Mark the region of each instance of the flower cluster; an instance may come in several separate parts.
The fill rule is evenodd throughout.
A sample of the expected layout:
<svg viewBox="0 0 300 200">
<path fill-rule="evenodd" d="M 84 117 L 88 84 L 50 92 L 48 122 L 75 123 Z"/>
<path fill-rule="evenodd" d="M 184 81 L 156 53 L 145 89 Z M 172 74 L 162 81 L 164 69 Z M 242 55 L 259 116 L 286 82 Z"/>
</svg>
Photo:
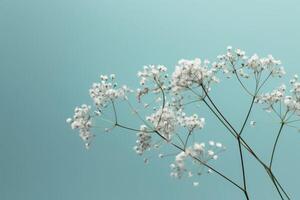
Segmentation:
<svg viewBox="0 0 300 200">
<path fill-rule="evenodd" d="M 192 116 L 187 116 L 185 115 L 187 114 L 183 113 L 177 117 L 178 121 L 181 126 L 186 128 L 190 131 L 194 131 L 192 130 L 199 128 L 197 129 L 202 129 L 204 127 L 205 123 L 205 119 L 203 118 L 199 118 L 197 114 L 193 114 Z"/>
<path fill-rule="evenodd" d="M 155 111 L 144 119 L 139 109 L 137 109 L 128 101 L 129 106 L 135 116 L 141 120 L 143 125 L 138 128 L 127 126 L 118 115 L 115 103 L 123 99 L 128 100 L 127 93 L 133 92 L 126 85 L 119 87 L 115 81 L 115 75 L 101 75 L 99 82 L 93 84 L 89 91 L 90 96 L 95 104 L 95 111 L 89 106 L 84 104 L 75 108 L 73 117 L 66 119 L 72 129 L 76 129 L 88 149 L 94 136 L 91 131 L 92 128 L 102 128 L 98 126 L 91 126 L 97 116 L 103 121 L 112 124 L 111 128 L 102 127 L 107 132 L 117 127 L 138 133 L 134 148 L 136 154 L 144 156 L 150 150 L 160 150 L 161 145 L 168 144 L 177 149 L 176 153 L 173 152 L 165 155 L 159 152 L 159 158 L 175 155 L 175 159 L 171 165 L 171 177 L 180 178 L 186 176 L 193 177 L 214 171 L 241 189 L 235 182 L 220 173 L 210 165 L 211 161 L 217 160 L 219 155 L 225 148 L 220 142 L 209 141 L 207 144 L 194 142 L 193 132 L 204 128 L 205 120 L 196 114 L 186 115 L 187 105 L 202 101 L 231 133 L 235 129 L 226 118 L 210 96 L 211 84 L 220 82 L 216 74 L 221 71 L 228 77 L 234 75 L 245 90 L 254 98 L 256 103 L 264 104 L 267 111 L 274 111 L 281 120 L 282 125 L 273 148 L 273 154 L 283 125 L 300 121 L 291 117 L 300 117 L 300 83 L 296 74 L 290 82 L 291 90 L 287 91 L 286 86 L 282 85 L 271 92 L 260 94 L 260 90 L 269 78 L 276 77 L 281 77 L 286 73 L 279 60 L 275 59 L 271 54 L 266 57 L 260 57 L 256 54 L 248 57 L 242 49 L 234 49 L 229 46 L 225 54 L 217 57 L 217 61 L 211 64 L 208 60 L 201 61 L 198 57 L 192 60 L 179 60 L 171 77 L 168 76 L 166 67 L 162 65 L 153 65 L 145 66 L 137 75 L 140 81 L 140 86 L 137 90 L 138 104 L 144 95 L 151 94 L 150 98 L 145 98 L 143 109 L 151 107 Z M 256 87 L 253 93 L 247 86 L 245 78 L 255 78 Z M 253 104 L 253 100 L 244 124 L 249 123 L 251 127 L 255 127 L 257 122 L 249 119 Z M 105 108 L 112 108 L 115 121 L 105 118 L 110 116 L 101 111 Z M 240 147 L 244 146 L 247 151 L 255 157 L 254 153 L 244 140 Z M 200 182 L 193 182 L 193 186 L 198 186 Z M 272 155 L 270 168 L 272 163 L 273 155 Z M 147 157 L 144 161 L 149 162 Z"/>
<path fill-rule="evenodd" d="M 266 93 L 261 95 L 257 97 L 257 101 L 258 103 L 262 103 L 268 105 L 267 110 L 271 111 L 275 109 L 275 104 L 277 103 L 281 103 L 286 107 L 286 111 L 288 112 L 292 112 L 297 115 L 300 115 L 300 82 L 298 82 L 298 77 L 296 74 L 293 79 L 289 81 L 291 85 L 290 95 L 286 95 L 286 86 L 284 85 L 280 86 L 279 88 L 274 90 L 270 93 Z"/>
<path fill-rule="evenodd" d="M 274 108 L 274 104 L 278 103 L 279 102 L 284 98 L 286 90 L 286 86 L 285 85 L 281 85 L 279 88 L 275 89 L 271 92 L 269 93 L 265 93 L 258 96 L 257 95 L 256 102 L 259 103 L 263 104 L 267 105 L 266 111 L 271 112 Z"/>
<path fill-rule="evenodd" d="M 148 66 L 144 66 L 143 70 L 138 72 L 138 74 L 137 74 L 140 79 L 140 85 L 143 87 L 137 89 L 137 97 L 140 102 L 141 98 L 141 97 L 151 91 L 155 93 L 159 93 L 162 89 L 163 90 L 169 89 L 168 78 L 167 69 L 165 66 L 161 65 L 152 65 Z"/>
<path fill-rule="evenodd" d="M 298 75 L 295 75 L 293 79 L 289 81 L 292 87 L 291 91 L 290 89 L 291 95 L 289 96 L 285 96 L 284 100 L 284 104 L 285 104 L 288 110 L 293 112 L 299 116 L 300 116 L 300 82 L 298 82 Z"/>
<path fill-rule="evenodd" d="M 217 57 L 218 61 L 214 63 L 213 64 L 214 67 L 222 69 L 225 74 L 236 73 L 240 75 L 240 76 L 244 78 L 248 78 L 251 76 L 248 74 L 252 72 L 255 74 L 261 73 L 262 71 L 266 71 L 272 75 L 274 77 L 282 77 L 286 73 L 284 69 L 281 65 L 281 61 L 276 59 L 271 55 L 269 55 L 266 57 L 260 57 L 256 54 L 255 54 L 248 58 L 246 55 L 245 51 L 238 49 L 233 50 L 233 49 L 230 45 L 227 49 L 227 50 L 226 54 L 220 55 Z M 248 73 L 245 71 L 249 71 L 249 73 Z"/>
<path fill-rule="evenodd" d="M 294 78 L 290 80 L 290 85 L 291 83 L 292 88 L 290 92 L 296 97 L 294 98 L 300 99 L 300 82 L 298 80 L 299 76 L 298 78 L 298 75 L 294 75 Z"/>
<path fill-rule="evenodd" d="M 187 153 L 182 151 L 181 153 L 180 151 L 180 153 L 176 155 L 175 159 L 175 163 L 172 163 L 170 166 L 172 171 L 170 175 L 177 178 L 181 178 L 184 173 L 185 172 L 187 171 L 185 163 L 185 161 L 188 157 L 188 154 Z"/>
<path fill-rule="evenodd" d="M 143 71 L 139 71 L 138 74 L 139 79 L 140 77 L 140 85 L 144 86 L 147 82 L 157 81 L 161 81 L 160 82 L 167 78 L 167 74 L 166 73 L 167 69 L 165 66 L 161 65 L 155 66 L 156 65 L 151 65 L 149 66 L 144 66 Z"/>
<path fill-rule="evenodd" d="M 69 118 L 65 121 L 70 124 L 72 129 L 78 129 L 79 131 L 79 135 L 85 143 L 87 149 L 89 146 L 93 135 L 90 131 L 90 130 L 92 126 L 91 116 L 90 114 L 91 106 L 88 106 L 84 104 L 79 107 L 76 107 L 74 111 L 74 115 L 73 118 Z"/>
<path fill-rule="evenodd" d="M 107 75 L 102 75 L 100 76 L 101 82 L 99 83 L 94 83 L 89 91 L 90 95 L 94 102 L 97 107 L 105 107 L 109 101 L 120 98 L 127 98 L 126 93 L 130 92 L 126 85 L 122 86 L 121 88 L 117 88 L 117 84 L 114 82 L 115 78 L 115 74 L 111 74 L 109 78 Z"/>
<path fill-rule="evenodd" d="M 176 127 L 177 123 L 177 118 L 176 113 L 168 103 L 164 106 L 166 107 L 162 107 L 150 116 L 147 117 L 147 121 L 151 122 L 154 126 L 157 131 L 167 140 L 170 140 Z"/>
<path fill-rule="evenodd" d="M 281 76 L 285 75 L 285 71 L 284 69 L 281 65 L 281 61 L 280 60 L 276 60 L 272 55 L 268 55 L 268 57 L 262 58 L 261 58 L 256 54 L 255 54 L 247 60 L 245 64 L 245 66 L 251 69 L 255 72 L 260 72 L 266 69 L 274 76 L 283 77 Z"/>
<path fill-rule="evenodd" d="M 199 86 L 202 84 L 209 88 L 210 83 L 217 82 L 219 82 L 219 80 L 216 76 L 217 69 L 215 68 L 210 68 L 208 67 L 209 63 L 209 61 L 205 60 L 202 64 L 201 59 L 197 58 L 193 60 L 181 60 L 179 61 L 173 74 L 172 75 L 172 89 L 174 92 L 178 92 L 185 89 L 190 88 L 194 85 Z"/>
<path fill-rule="evenodd" d="M 147 132 L 147 127 L 144 125 L 143 125 L 140 127 L 140 131 L 141 132 L 137 133 L 138 138 L 136 142 L 136 146 L 134 146 L 134 149 L 138 155 L 142 155 L 146 150 L 150 149 L 151 145 L 151 137 L 150 133 Z"/>
<path fill-rule="evenodd" d="M 210 161 L 210 160 L 214 160 L 218 159 L 218 154 L 225 150 L 225 148 L 221 143 L 212 141 L 209 141 L 208 146 L 209 146 L 206 150 L 206 144 L 204 143 L 194 143 L 194 145 L 190 147 L 176 155 L 175 160 L 175 162 L 170 165 L 172 171 L 170 175 L 176 178 L 180 178 L 185 174 L 183 173 L 187 172 L 189 177 L 193 177 L 193 172 L 189 170 L 187 166 L 186 161 L 188 158 L 192 158 L 193 164 L 197 164 L 199 167 L 199 171 L 196 172 L 197 176 L 202 174 L 203 167 L 203 163 L 206 163 Z M 208 172 L 210 172 L 210 169 L 208 169 Z"/>
</svg>

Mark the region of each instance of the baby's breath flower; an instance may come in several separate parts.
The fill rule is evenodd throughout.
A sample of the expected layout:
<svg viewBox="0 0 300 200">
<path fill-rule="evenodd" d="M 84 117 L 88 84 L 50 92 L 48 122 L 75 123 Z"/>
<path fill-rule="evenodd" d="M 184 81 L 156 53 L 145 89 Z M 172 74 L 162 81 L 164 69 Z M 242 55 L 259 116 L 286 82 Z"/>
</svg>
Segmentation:
<svg viewBox="0 0 300 200">
<path fill-rule="evenodd" d="M 154 93 L 158 93 L 162 90 L 169 90 L 168 76 L 166 67 L 162 65 L 150 65 L 148 66 L 144 66 L 143 70 L 138 72 L 137 76 L 140 78 L 140 84 L 142 88 L 138 88 L 137 91 L 137 97 L 140 102 L 141 98 L 141 97 L 149 93 L 150 91 Z"/>
<path fill-rule="evenodd" d="M 140 128 L 140 132 L 137 134 L 138 138 L 136 142 L 136 146 L 134 148 L 137 154 L 142 155 L 146 150 L 150 149 L 151 145 L 151 137 L 150 133 L 147 132 L 147 127 L 144 125 L 143 124 Z"/>
<path fill-rule="evenodd" d="M 78 129 L 79 131 L 79 135 L 83 141 L 84 141 L 87 148 L 88 148 L 90 143 L 93 136 L 94 135 L 90 132 L 91 126 L 92 128 L 92 123 L 91 119 L 92 119 L 90 114 L 91 106 L 88 106 L 84 104 L 79 107 L 76 107 L 74 111 L 74 115 L 73 118 L 69 118 L 65 121 L 70 124 L 72 129 Z"/>
<path fill-rule="evenodd" d="M 203 128 L 205 123 L 205 119 L 203 118 L 199 118 L 197 114 L 195 114 L 191 116 L 186 116 L 185 113 L 181 113 L 177 118 L 177 119 L 179 123 L 182 127 L 186 127 L 187 129 L 191 131 L 195 129 L 201 129 Z"/>
<path fill-rule="evenodd" d="M 260 57 L 256 54 L 254 54 L 248 58 L 244 50 L 238 49 L 233 50 L 232 47 L 228 48 L 226 53 L 217 57 L 218 61 L 213 65 L 217 68 L 222 69 L 225 74 L 232 73 L 237 73 L 241 77 L 246 78 L 250 78 L 250 74 L 257 74 L 265 71 L 270 74 L 274 77 L 281 77 L 286 74 L 284 67 L 281 66 L 281 61 L 276 59 L 271 55 L 266 56 L 268 57 Z"/>
<path fill-rule="evenodd" d="M 209 143 L 214 144 L 213 147 L 215 148 L 211 149 L 206 149 L 206 147 L 205 143 L 195 143 L 190 147 L 189 147 L 184 151 L 181 152 L 175 156 L 175 161 L 171 165 L 171 171 L 172 169 L 171 176 L 172 176 L 176 178 L 180 178 L 187 172 L 188 177 L 191 177 L 192 172 L 188 170 L 188 165 L 186 162 L 189 157 L 190 159 L 194 161 L 193 163 L 198 165 L 199 169 L 206 167 L 202 164 L 208 162 L 211 160 L 217 160 L 218 158 L 218 154 L 222 152 L 224 148 L 222 144 L 218 142 L 210 141 Z M 197 161 L 200 160 L 201 162 Z M 197 174 L 201 174 L 201 171 L 200 173 Z M 219 145 L 214 145 L 217 144 Z"/>
<path fill-rule="evenodd" d="M 114 82 L 115 76 L 114 74 L 110 75 L 112 82 L 107 81 L 109 80 L 109 79 L 107 75 L 102 75 L 100 76 L 101 82 L 93 84 L 91 89 L 89 91 L 90 95 L 94 102 L 97 107 L 104 107 L 113 100 L 120 98 L 127 98 L 126 95 L 129 91 L 130 93 L 132 91 L 125 85 L 120 88 L 117 88 L 117 84 L 115 83 Z"/>
<path fill-rule="evenodd" d="M 199 186 L 199 182 L 193 182 L 193 185 L 194 187 Z"/>
<path fill-rule="evenodd" d="M 256 123 L 256 122 L 252 120 L 251 122 L 250 120 L 250 126 L 255 127 Z"/>
<path fill-rule="evenodd" d="M 178 67 L 177 65 L 175 71 L 172 75 L 172 88 L 174 92 L 178 92 L 182 90 L 187 90 L 185 89 L 190 88 L 194 85 L 198 86 L 202 84 L 208 89 L 210 84 L 215 82 L 219 82 L 219 80 L 215 75 L 218 69 L 214 68 L 209 68 L 208 63 L 210 62 L 203 62 L 202 64 L 201 59 L 197 58 L 193 60 L 180 60 L 178 63 Z"/>
<path fill-rule="evenodd" d="M 267 105 L 266 110 L 271 112 L 274 107 L 273 105 L 281 101 L 284 97 L 286 89 L 286 87 L 285 85 L 281 85 L 280 87 L 274 90 L 270 93 L 265 93 L 258 96 L 257 95 L 256 102 Z"/>
<path fill-rule="evenodd" d="M 174 131 L 177 124 L 177 121 L 176 114 L 173 110 L 171 106 L 167 103 L 165 107 L 158 110 L 150 116 L 147 117 L 147 120 L 153 124 L 155 128 L 165 139 L 170 140 L 172 136 Z"/>
</svg>

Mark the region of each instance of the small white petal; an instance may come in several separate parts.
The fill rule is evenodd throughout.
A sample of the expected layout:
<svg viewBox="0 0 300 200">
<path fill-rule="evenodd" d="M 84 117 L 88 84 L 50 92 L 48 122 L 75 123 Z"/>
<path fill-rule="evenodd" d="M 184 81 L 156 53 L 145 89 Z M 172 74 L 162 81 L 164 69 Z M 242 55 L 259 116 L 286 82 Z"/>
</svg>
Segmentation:
<svg viewBox="0 0 300 200">
<path fill-rule="evenodd" d="M 195 186 L 195 187 L 199 185 L 199 182 L 193 182 L 193 186 Z"/>
</svg>

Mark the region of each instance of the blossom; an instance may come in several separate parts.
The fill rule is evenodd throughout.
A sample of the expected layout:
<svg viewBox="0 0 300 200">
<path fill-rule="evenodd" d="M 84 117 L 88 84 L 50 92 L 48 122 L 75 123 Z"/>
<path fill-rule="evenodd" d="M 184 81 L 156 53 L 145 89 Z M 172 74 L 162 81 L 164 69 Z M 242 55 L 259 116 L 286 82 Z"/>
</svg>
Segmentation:
<svg viewBox="0 0 300 200">
<path fill-rule="evenodd" d="M 102 75 L 100 76 L 101 82 L 97 83 L 93 83 L 92 87 L 89 91 L 90 95 L 94 102 L 97 107 L 104 107 L 111 101 L 120 98 L 127 98 L 125 94 L 132 91 L 125 85 L 120 88 L 117 88 L 117 84 L 114 82 L 115 76 L 113 73 L 112 75 L 110 75 L 111 82 L 109 81 L 109 77 L 106 75 Z"/>
<path fill-rule="evenodd" d="M 92 118 L 90 114 L 91 106 L 89 106 L 84 104 L 79 107 L 76 107 L 74 111 L 74 115 L 73 118 L 69 118 L 65 121 L 70 124 L 72 129 L 78 129 L 79 131 L 79 135 L 81 138 L 85 143 L 87 148 L 89 147 L 91 140 L 94 135 L 90 132 L 90 130 L 92 126 L 92 122 L 91 120 Z"/>
<path fill-rule="evenodd" d="M 275 59 L 271 54 L 266 57 L 259 57 L 258 54 L 254 54 L 248 58 L 244 50 L 238 49 L 233 50 L 233 47 L 228 47 L 226 53 L 217 57 L 218 61 L 212 64 L 216 68 L 222 69 L 225 74 L 236 73 L 240 76 L 244 78 L 249 78 L 250 74 L 248 73 L 254 74 L 261 73 L 265 71 L 274 77 L 281 77 L 286 74 L 283 66 L 281 66 L 281 60 Z M 250 73 L 245 72 L 247 71 Z"/>
<path fill-rule="evenodd" d="M 160 90 L 167 90 L 169 89 L 168 78 L 167 69 L 168 68 L 163 65 L 151 65 L 147 66 L 144 66 L 143 70 L 138 72 L 137 75 L 140 79 L 140 85 L 143 87 L 137 89 L 137 97 L 140 102 L 142 96 L 148 94 L 149 90 L 155 93 L 158 93 L 162 91 Z"/>
<path fill-rule="evenodd" d="M 188 158 L 191 158 L 193 162 L 191 163 L 199 165 L 198 166 L 199 170 L 203 170 L 204 165 L 202 164 L 211 161 L 209 160 L 214 160 L 218 159 L 218 154 L 222 152 L 225 148 L 221 143 L 212 141 L 209 141 L 209 147 L 206 147 L 205 143 L 195 143 L 184 151 L 182 151 L 178 154 L 175 157 L 175 162 L 170 165 L 171 169 L 172 170 L 170 175 L 173 177 L 177 178 L 181 178 L 186 173 L 184 172 L 188 172 L 188 177 L 191 177 L 192 171 L 191 173 L 188 169 L 188 165 L 186 162 Z M 201 175 L 201 171 L 196 174 Z"/>
<path fill-rule="evenodd" d="M 180 153 L 176 155 L 175 159 L 175 163 L 172 163 L 170 166 L 172 171 L 170 175 L 176 178 L 181 178 L 183 174 L 186 170 L 185 165 L 185 160 L 188 156 L 189 155 L 185 152 L 184 151 L 180 152 Z"/>
<path fill-rule="evenodd" d="M 219 80 L 215 75 L 218 69 L 214 68 L 210 68 L 208 67 L 209 61 L 205 60 L 202 64 L 201 59 L 197 58 L 193 60 L 185 60 L 183 59 L 178 62 L 178 67 L 177 65 L 174 72 L 172 75 L 172 79 L 171 83 L 172 85 L 172 89 L 174 92 L 178 92 L 182 90 L 184 90 L 193 86 L 194 85 L 199 86 L 202 84 L 206 86 L 208 88 L 210 84 L 214 82 L 215 83 L 219 82 Z"/>
<path fill-rule="evenodd" d="M 199 185 L 199 182 L 193 182 L 193 186 L 195 186 L 195 187 Z"/>
<path fill-rule="evenodd" d="M 186 127 L 187 129 L 191 131 L 195 129 L 201 129 L 203 128 L 205 123 L 205 119 L 203 118 L 199 118 L 197 114 L 195 114 L 191 116 L 186 116 L 185 113 L 183 113 L 177 117 L 179 123 L 182 127 Z"/>
<path fill-rule="evenodd" d="M 262 57 L 255 53 L 249 57 L 244 50 L 228 46 L 226 51 L 223 55 L 219 55 L 216 62 L 211 63 L 207 60 L 197 58 L 190 60 L 183 59 L 179 60 L 172 74 L 169 78 L 167 67 L 163 65 L 151 65 L 145 66 L 137 74 L 140 86 L 136 89 L 138 102 L 143 104 L 136 108 L 134 103 L 127 102 L 132 112 L 144 124 L 138 127 L 127 126 L 123 116 L 118 116 L 119 109 L 114 104 L 123 100 L 129 100 L 127 95 L 132 91 L 125 85 L 118 87 L 115 74 L 100 76 L 100 80 L 93 84 L 89 91 L 95 109 L 85 104 L 75 108 L 73 117 L 67 119 L 66 122 L 79 133 L 80 138 L 84 141 L 86 148 L 89 148 L 93 138 L 92 128 L 103 128 L 106 133 L 118 128 L 137 133 L 134 148 L 136 154 L 143 156 L 151 150 L 161 159 L 169 157 L 173 157 L 170 176 L 177 178 L 188 177 L 193 180 L 198 175 L 215 172 L 241 189 L 238 184 L 212 167 L 211 163 L 218 159 L 220 155 L 226 148 L 221 142 L 210 140 L 206 143 L 194 141 L 198 138 L 192 136 L 193 132 L 204 128 L 206 119 L 193 113 L 190 115 L 185 113 L 185 106 L 198 102 L 204 102 L 196 106 L 205 105 L 231 133 L 235 129 L 225 117 L 214 100 L 209 94 L 212 84 L 219 82 L 218 73 L 222 72 L 229 78 L 233 75 L 237 77 L 238 81 L 251 97 L 255 98 L 255 102 L 262 104 L 267 111 L 274 111 L 281 120 L 281 127 L 273 148 L 273 154 L 283 125 L 299 128 L 288 124 L 296 122 L 300 120 L 292 118 L 296 115 L 300 116 L 300 83 L 296 74 L 290 82 L 290 90 L 284 85 L 265 93 L 260 93 L 261 87 L 272 77 L 281 77 L 286 73 L 281 61 L 271 55 Z M 160 153 L 162 145 L 168 145 L 177 150 L 164 154 Z M 111 124 L 113 126 L 94 126 L 94 122 L 97 117 L 103 122 Z M 243 79 L 255 78 L 255 92 L 249 84 Z M 101 110 L 109 106 L 111 104 L 113 113 L 107 115 Z M 256 155 L 244 140 L 242 144 L 252 156 Z M 145 120 L 140 109 L 144 109 L 147 113 L 153 107 L 153 113 L 147 115 Z M 250 121 L 243 124 L 249 123 L 251 127 L 256 127 L 256 121 Z M 142 97 L 148 94 L 153 95 L 148 98 L 142 99 L 148 102 L 141 102 Z M 144 163 L 148 165 L 150 157 L 144 158 Z M 200 182 L 192 181 L 193 186 L 198 186 Z M 247 117 L 251 116 L 252 102 Z M 192 91 L 192 95 L 185 91 Z M 164 147 L 163 151 L 170 149 Z M 270 176 L 271 171 L 267 170 Z M 272 163 L 273 155 L 269 169 Z"/>
<path fill-rule="evenodd" d="M 298 99 L 300 99 L 300 82 L 298 80 L 298 75 L 294 75 L 294 78 L 290 80 L 290 85 L 291 83 L 292 88 L 290 92 Z"/>
<path fill-rule="evenodd" d="M 252 120 L 251 122 L 250 120 L 250 126 L 255 127 L 256 126 L 256 122 Z"/>
<path fill-rule="evenodd" d="M 140 79 L 140 85 L 144 85 L 148 82 L 157 81 L 161 81 L 166 78 L 167 78 L 167 74 L 166 73 L 167 69 L 165 66 L 161 65 L 156 65 L 158 66 L 152 65 L 148 65 L 150 66 L 144 66 L 143 70 L 138 72 L 138 74 L 137 74 Z"/>
<path fill-rule="evenodd" d="M 286 95 L 283 101 L 284 105 L 287 107 L 288 111 L 291 111 L 300 116 L 300 82 L 298 82 L 298 75 L 294 75 L 294 77 L 290 82 L 292 89 L 290 90 L 291 94 L 291 95 Z"/>
<path fill-rule="evenodd" d="M 146 150 L 150 149 L 151 145 L 151 137 L 150 133 L 147 132 L 147 127 L 144 125 L 143 124 L 140 128 L 140 132 L 137 133 L 138 138 L 136 142 L 136 147 L 135 145 L 134 149 L 138 155 L 142 155 Z"/>
<path fill-rule="evenodd" d="M 268 55 L 267 57 L 261 58 L 256 54 L 255 54 L 247 60 L 245 66 L 251 69 L 255 72 L 260 72 L 266 69 L 267 70 L 274 76 L 283 77 L 281 76 L 285 75 L 285 71 L 283 67 L 281 66 L 281 62 L 280 60 L 276 60 L 272 55 Z"/>
<path fill-rule="evenodd" d="M 168 103 L 164 106 L 166 107 L 162 107 L 156 111 L 156 112 L 151 115 L 147 117 L 147 120 L 153 124 L 155 128 L 166 140 L 170 140 L 176 127 L 177 123 L 177 119 L 176 114 L 170 105 Z"/>
<path fill-rule="evenodd" d="M 256 102 L 267 105 L 266 111 L 273 111 L 271 110 L 275 108 L 272 106 L 276 103 L 280 102 L 284 97 L 286 90 L 286 86 L 283 84 L 278 88 L 269 93 L 265 93 L 257 96 L 256 101 Z"/>
<path fill-rule="evenodd" d="M 270 111 L 275 109 L 275 104 L 278 103 L 282 103 L 282 105 L 286 107 L 286 112 L 290 112 L 290 111 L 299 116 L 300 116 L 300 82 L 298 82 L 298 77 L 296 74 L 293 79 L 290 80 L 291 87 L 290 94 L 285 94 L 287 93 L 285 84 L 279 87 L 279 88 L 274 90 L 270 93 L 268 93 L 262 94 L 257 97 L 257 102 L 260 103 L 268 105 L 267 110 Z"/>
</svg>

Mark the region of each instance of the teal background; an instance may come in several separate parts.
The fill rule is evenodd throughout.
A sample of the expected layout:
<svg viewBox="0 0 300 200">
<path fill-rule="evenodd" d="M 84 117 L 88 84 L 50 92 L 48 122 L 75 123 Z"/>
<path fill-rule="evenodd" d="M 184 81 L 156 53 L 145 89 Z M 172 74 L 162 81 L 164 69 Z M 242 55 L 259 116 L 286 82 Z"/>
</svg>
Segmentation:
<svg viewBox="0 0 300 200">
<path fill-rule="evenodd" d="M 125 83 L 132 87 L 137 86 L 136 72 L 145 64 L 166 64 L 172 72 L 174 64 L 181 58 L 191 59 L 195 57 L 214 59 L 218 54 L 223 53 L 228 45 L 244 49 L 250 53 L 256 52 L 263 55 L 270 53 L 281 59 L 289 74 L 300 73 L 298 62 L 300 41 L 299 13 L 300 1 L 286 1 L 256 0 L 246 1 L 230 0 L 226 1 L 180 0 L 71 0 L 0 0 L 0 100 L 1 106 L 0 125 L 0 200 L 104 200 L 199 199 L 231 199 L 238 200 L 243 198 L 242 193 L 216 175 L 199 177 L 200 187 L 194 187 L 188 180 L 178 181 L 169 177 L 169 160 L 154 161 L 145 166 L 143 162 L 132 150 L 135 140 L 135 135 L 123 134 L 121 130 L 115 130 L 113 134 L 99 134 L 90 151 L 85 151 L 79 138 L 65 122 L 66 118 L 72 115 L 73 108 L 82 103 L 92 103 L 87 93 L 91 83 L 97 81 L 100 74 L 116 73 L 119 83 Z M 294 199 L 300 199 L 298 171 L 300 167 L 299 149 L 300 134 L 292 129 L 285 129 L 278 151 L 273 169 Z M 198 114 L 207 118 L 207 126 L 198 138 L 204 141 L 210 139 L 219 140 L 226 144 L 228 150 L 214 166 L 241 183 L 239 164 L 236 143 L 214 119 L 208 111 L 204 109 Z M 240 120 L 250 101 L 233 81 L 214 87 L 213 96 L 233 123 L 240 125 Z M 258 108 L 255 115 L 250 118 L 259 121 L 255 129 L 246 128 L 245 136 L 257 152 L 265 159 L 270 153 L 270 149 L 278 124 L 268 122 L 271 118 Z M 251 158 L 246 158 L 251 199 L 280 199 L 263 171 Z M 121 112 L 127 110 L 120 106 Z M 277 86 L 279 82 L 269 87 Z"/>
</svg>

